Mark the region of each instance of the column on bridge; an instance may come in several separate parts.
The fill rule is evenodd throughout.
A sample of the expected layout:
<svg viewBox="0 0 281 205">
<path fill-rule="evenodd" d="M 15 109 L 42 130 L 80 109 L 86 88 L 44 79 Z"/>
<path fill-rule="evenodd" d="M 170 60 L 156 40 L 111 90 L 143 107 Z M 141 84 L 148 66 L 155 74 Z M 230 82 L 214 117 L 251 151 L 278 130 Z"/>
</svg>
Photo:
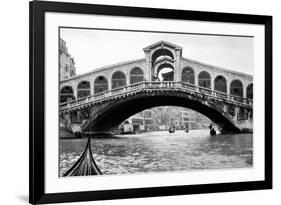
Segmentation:
<svg viewBox="0 0 281 205">
<path fill-rule="evenodd" d="M 237 122 L 239 114 L 239 110 L 240 110 L 238 106 L 236 106 L 235 109 L 235 114 L 234 118 Z"/>
<path fill-rule="evenodd" d="M 211 79 L 211 90 L 215 90 L 215 77 L 213 73 L 212 72 L 210 73 Z"/>
<path fill-rule="evenodd" d="M 130 85 L 130 73 L 131 72 L 127 71 L 124 73 L 126 77 L 126 85 Z"/>
<path fill-rule="evenodd" d="M 226 77 L 227 85 L 227 94 L 230 95 L 230 87 L 232 79 L 228 77 Z"/>
<path fill-rule="evenodd" d="M 177 82 L 181 80 L 180 78 L 181 74 L 180 71 L 181 73 L 180 68 L 180 62 L 181 54 L 181 50 L 176 48 L 176 55 L 175 60 L 174 75 L 174 81 L 178 81 Z"/>
<path fill-rule="evenodd" d="M 227 113 L 227 105 L 225 103 L 223 106 L 223 111 Z"/>
<path fill-rule="evenodd" d="M 198 71 L 195 67 L 192 67 L 194 71 L 194 84 L 195 86 L 199 86 L 198 79 L 199 72 Z"/>
<path fill-rule="evenodd" d="M 243 89 L 243 98 L 247 98 L 247 86 L 244 81 L 242 81 Z"/>
<path fill-rule="evenodd" d="M 94 78 L 92 78 L 94 77 L 90 78 L 89 83 L 90 81 L 90 95 L 94 95 Z"/>
<path fill-rule="evenodd" d="M 112 80 L 110 76 L 107 76 L 108 86 L 108 90 L 112 90 Z"/>
<path fill-rule="evenodd" d="M 149 51 L 145 51 L 146 66 L 144 70 L 144 74 L 146 82 L 147 81 L 152 81 L 151 76 L 151 66 L 150 55 L 150 51 L 148 50 Z"/>
<path fill-rule="evenodd" d="M 76 100 L 78 97 L 78 93 L 77 89 L 78 91 L 77 86 L 76 84 L 72 86 L 73 88 L 73 93 Z"/>
</svg>

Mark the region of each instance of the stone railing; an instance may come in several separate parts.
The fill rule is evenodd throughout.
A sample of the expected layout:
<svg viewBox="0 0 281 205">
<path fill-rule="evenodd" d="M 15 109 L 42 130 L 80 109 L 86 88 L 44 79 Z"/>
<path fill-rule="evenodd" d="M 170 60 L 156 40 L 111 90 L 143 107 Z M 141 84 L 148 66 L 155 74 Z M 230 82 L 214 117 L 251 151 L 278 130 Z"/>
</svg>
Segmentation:
<svg viewBox="0 0 281 205">
<path fill-rule="evenodd" d="M 110 99 L 110 98 L 121 97 L 128 94 L 133 93 L 144 90 L 154 89 L 161 90 L 180 90 L 185 92 L 201 94 L 208 97 L 217 98 L 227 101 L 237 103 L 244 105 L 252 106 L 254 102 L 250 99 L 240 97 L 213 90 L 203 87 L 201 87 L 183 82 L 165 81 L 143 81 L 138 83 L 137 83 L 102 92 L 89 96 L 77 99 L 77 100 L 70 101 L 60 104 L 60 111 L 70 109 L 82 105 L 89 103 L 92 103 L 104 101 Z"/>
</svg>

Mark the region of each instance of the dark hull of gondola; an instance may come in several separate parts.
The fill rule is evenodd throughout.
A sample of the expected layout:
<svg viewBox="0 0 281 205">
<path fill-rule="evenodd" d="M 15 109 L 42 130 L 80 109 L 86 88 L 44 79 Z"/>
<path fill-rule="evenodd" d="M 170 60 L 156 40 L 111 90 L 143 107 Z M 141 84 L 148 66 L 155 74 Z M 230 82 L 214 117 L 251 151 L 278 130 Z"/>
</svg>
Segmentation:
<svg viewBox="0 0 281 205">
<path fill-rule="evenodd" d="M 214 130 L 210 130 L 210 134 L 211 136 L 215 136 L 216 135 L 216 131 Z"/>
<path fill-rule="evenodd" d="M 89 136 L 87 143 L 87 144 L 83 153 L 76 163 L 63 175 L 64 177 L 67 176 L 82 176 L 97 175 L 101 175 L 102 173 L 99 169 L 93 158 L 91 150 L 91 141 Z"/>
</svg>

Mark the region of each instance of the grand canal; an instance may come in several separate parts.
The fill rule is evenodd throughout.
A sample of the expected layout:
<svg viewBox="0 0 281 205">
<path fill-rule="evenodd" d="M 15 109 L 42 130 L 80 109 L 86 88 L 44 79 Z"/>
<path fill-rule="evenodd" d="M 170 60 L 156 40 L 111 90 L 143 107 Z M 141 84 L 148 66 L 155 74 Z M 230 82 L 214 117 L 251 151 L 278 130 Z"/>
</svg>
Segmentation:
<svg viewBox="0 0 281 205">
<path fill-rule="evenodd" d="M 92 152 L 95 160 L 101 171 L 105 174 L 117 174 L 140 173 L 154 172 L 177 171 L 183 171 L 203 169 L 215 169 L 238 168 L 253 167 L 253 134 L 235 134 L 219 135 L 211 137 L 208 130 L 191 130 L 188 134 L 183 131 L 177 131 L 171 134 L 166 131 L 153 132 L 133 135 L 121 135 L 114 138 L 98 138 L 92 139 Z M 86 139 L 60 139 L 60 155 L 59 159 L 60 171 L 60 177 L 76 162 L 83 151 L 86 143 Z"/>
</svg>

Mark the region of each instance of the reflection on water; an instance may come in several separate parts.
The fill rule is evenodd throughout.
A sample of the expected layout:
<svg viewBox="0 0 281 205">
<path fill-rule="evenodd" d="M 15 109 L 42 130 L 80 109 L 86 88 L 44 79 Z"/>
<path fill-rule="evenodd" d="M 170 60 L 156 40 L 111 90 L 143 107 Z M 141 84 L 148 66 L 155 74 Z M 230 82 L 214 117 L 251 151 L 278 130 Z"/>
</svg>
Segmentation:
<svg viewBox="0 0 281 205">
<path fill-rule="evenodd" d="M 105 174 L 141 173 L 148 172 L 181 171 L 187 170 L 204 169 L 233 168 L 251 167 L 253 164 L 253 151 L 252 134 L 226 135 L 218 135 L 210 138 L 208 130 L 193 130 L 188 133 L 180 131 L 170 134 L 167 131 L 147 133 L 135 135 L 123 135 L 116 138 L 104 138 L 92 139 L 92 151 L 94 159 L 104 175 Z M 64 139 L 60 141 L 60 176 L 64 173 L 78 160 L 84 149 L 86 144 L 86 139 Z"/>
</svg>

